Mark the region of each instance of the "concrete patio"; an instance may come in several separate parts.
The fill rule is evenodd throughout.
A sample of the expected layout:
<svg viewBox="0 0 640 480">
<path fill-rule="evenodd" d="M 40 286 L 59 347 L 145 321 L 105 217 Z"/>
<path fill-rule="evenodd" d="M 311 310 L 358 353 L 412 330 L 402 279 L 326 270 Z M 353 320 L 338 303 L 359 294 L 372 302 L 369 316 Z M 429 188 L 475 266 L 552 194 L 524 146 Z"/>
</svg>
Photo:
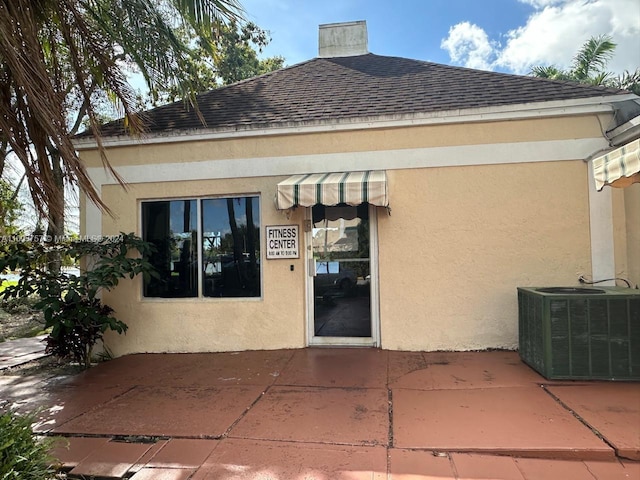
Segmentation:
<svg viewBox="0 0 640 480">
<path fill-rule="evenodd" d="M 119 478 L 171 480 L 223 480 L 488 479 L 640 479 L 640 383 L 548 382 L 520 361 L 516 352 L 427 353 L 358 349 L 306 349 L 233 353 L 132 355 L 112 360 L 83 373 L 62 379 L 0 376 L 1 395 L 23 410 L 44 407 L 37 430 L 43 434 L 64 437 L 53 451 L 73 478 Z"/>
</svg>

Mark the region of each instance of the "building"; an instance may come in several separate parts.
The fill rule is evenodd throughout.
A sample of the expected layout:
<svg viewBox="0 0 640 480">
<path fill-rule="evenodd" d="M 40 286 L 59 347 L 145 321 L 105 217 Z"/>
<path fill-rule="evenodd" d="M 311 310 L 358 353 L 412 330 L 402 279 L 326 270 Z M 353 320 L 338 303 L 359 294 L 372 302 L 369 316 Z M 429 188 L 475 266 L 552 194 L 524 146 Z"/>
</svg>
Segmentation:
<svg viewBox="0 0 640 480">
<path fill-rule="evenodd" d="M 130 186 L 124 191 L 104 169 L 91 135 L 80 136 L 75 143 L 113 218 L 85 201 L 81 205 L 81 234 L 101 236 L 133 231 L 158 246 L 154 259 L 162 279 L 143 285 L 142 279 L 127 280 L 104 299 L 129 326 L 126 336 L 108 336 L 109 348 L 117 355 L 138 352 L 186 352 L 300 348 L 311 345 L 357 345 L 406 350 L 461 350 L 518 347 L 516 286 L 578 286 L 580 277 L 596 281 L 622 277 L 640 284 L 640 185 L 597 191 L 593 160 L 615 156 L 640 136 L 640 98 L 626 91 L 469 69 L 368 53 L 365 22 L 321 25 L 318 58 L 203 94 L 197 100 L 207 126 L 180 102 L 148 111 L 149 129 L 143 139 L 127 137 L 120 121 L 106 125 L 102 131 L 109 161 Z M 630 182 L 639 176 L 624 170 L 620 176 Z"/>
</svg>

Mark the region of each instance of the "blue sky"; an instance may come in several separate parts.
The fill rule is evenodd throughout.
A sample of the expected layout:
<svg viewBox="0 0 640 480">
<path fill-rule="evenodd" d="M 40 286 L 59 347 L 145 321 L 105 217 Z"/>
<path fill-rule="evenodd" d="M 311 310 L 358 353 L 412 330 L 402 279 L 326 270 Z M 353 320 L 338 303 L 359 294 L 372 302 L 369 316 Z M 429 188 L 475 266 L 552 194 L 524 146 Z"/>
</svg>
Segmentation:
<svg viewBox="0 0 640 480">
<path fill-rule="evenodd" d="M 262 56 L 283 55 L 288 66 L 317 56 L 318 24 L 366 20 L 369 38 L 369 51 L 377 54 L 403 57 L 482 69 L 527 74 L 532 65 L 553 64 L 566 68 L 577 50 L 591 35 L 610 34 L 618 44 L 616 55 L 608 65 L 616 73 L 640 67 L 640 0 L 346 0 L 240 0 L 247 13 L 245 17 L 271 33 L 272 41 Z"/>
</svg>

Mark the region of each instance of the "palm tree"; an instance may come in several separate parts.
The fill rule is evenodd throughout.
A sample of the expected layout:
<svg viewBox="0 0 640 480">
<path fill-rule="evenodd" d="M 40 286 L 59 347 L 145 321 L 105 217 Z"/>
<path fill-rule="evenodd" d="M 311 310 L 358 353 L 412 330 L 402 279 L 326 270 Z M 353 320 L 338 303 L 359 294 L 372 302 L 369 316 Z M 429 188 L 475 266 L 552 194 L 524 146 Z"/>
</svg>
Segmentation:
<svg viewBox="0 0 640 480">
<path fill-rule="evenodd" d="M 78 129 L 82 118 L 86 118 L 95 136 L 105 167 L 123 183 L 109 164 L 100 139 L 99 104 L 107 97 L 118 105 L 129 132 L 136 134 L 144 131 L 144 118 L 138 114 L 135 92 L 129 84 L 123 68 L 135 66 L 142 74 L 151 91 L 160 86 L 174 85 L 183 93 L 183 97 L 194 103 L 195 97 L 189 70 L 190 47 L 182 42 L 175 33 L 176 28 L 191 28 L 202 40 L 201 45 L 212 45 L 217 33 L 226 22 L 243 18 L 239 0 L 0 0 L 0 142 L 6 142 L 26 171 L 26 179 L 35 205 L 39 211 L 48 216 L 63 214 L 64 198 L 62 184 L 78 185 L 91 201 L 107 211 L 73 146 L 70 135 Z M 70 111 L 80 112 L 76 123 L 69 120 Z"/>
<path fill-rule="evenodd" d="M 603 71 L 607 63 L 612 57 L 617 45 L 613 42 L 611 37 L 606 35 L 602 35 L 598 37 L 591 37 L 580 49 L 574 57 L 571 66 L 568 70 L 563 70 L 555 66 L 534 66 L 531 71 L 531 74 L 538 77 L 560 80 L 569 80 L 584 83 L 601 85 L 604 80 L 611 75 Z"/>
<path fill-rule="evenodd" d="M 613 41 L 611 36 L 601 35 L 597 37 L 591 37 L 580 49 L 574 57 L 571 66 L 567 71 L 554 66 L 536 66 L 532 67 L 530 74 L 539 77 L 560 80 L 572 81 L 594 85 L 599 85 L 628 90 L 640 96 L 640 68 L 633 73 L 626 71 L 622 74 L 617 76 L 610 72 L 606 71 L 606 66 L 613 56 L 617 45 Z"/>
</svg>

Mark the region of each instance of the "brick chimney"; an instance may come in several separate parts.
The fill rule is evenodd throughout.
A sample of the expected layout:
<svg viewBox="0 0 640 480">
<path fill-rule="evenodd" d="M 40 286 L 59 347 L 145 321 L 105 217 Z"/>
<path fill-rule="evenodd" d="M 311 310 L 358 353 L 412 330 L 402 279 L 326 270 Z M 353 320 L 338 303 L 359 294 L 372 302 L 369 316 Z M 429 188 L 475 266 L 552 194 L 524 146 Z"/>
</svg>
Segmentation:
<svg viewBox="0 0 640 480">
<path fill-rule="evenodd" d="M 368 39 L 366 21 L 355 21 L 342 23 L 324 24 L 319 26 L 319 57 L 321 58 L 363 55 L 368 53 Z"/>
</svg>

